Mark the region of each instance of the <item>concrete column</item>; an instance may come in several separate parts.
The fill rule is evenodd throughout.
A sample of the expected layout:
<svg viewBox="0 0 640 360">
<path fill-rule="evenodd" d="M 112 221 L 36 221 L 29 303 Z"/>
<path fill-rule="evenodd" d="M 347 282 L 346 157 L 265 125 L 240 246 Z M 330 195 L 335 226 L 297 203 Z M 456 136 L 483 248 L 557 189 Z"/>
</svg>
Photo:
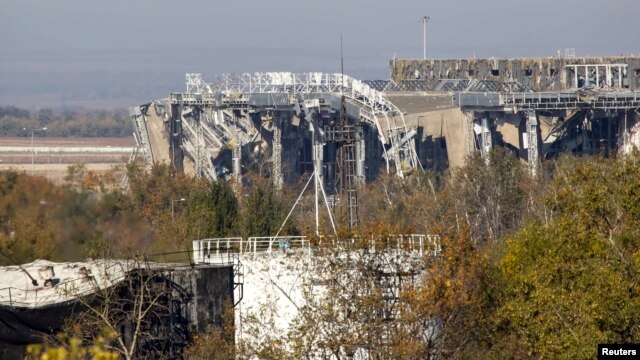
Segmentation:
<svg viewBox="0 0 640 360">
<path fill-rule="evenodd" d="M 474 130 L 474 111 L 461 111 L 462 117 L 462 125 L 464 134 L 463 134 L 465 142 L 465 150 L 466 154 L 463 156 L 467 156 L 471 154 L 476 151 L 475 135 Z M 452 155 L 448 154 L 449 160 L 451 161 Z M 447 150 L 449 153 L 449 145 Z M 448 138 L 447 141 L 451 141 Z"/>
<path fill-rule="evenodd" d="M 274 119 L 273 139 L 272 150 L 273 181 L 274 187 L 279 191 L 282 187 L 283 183 L 283 179 L 281 163 L 282 149 L 281 138 L 282 134 L 281 133 L 280 122 Z"/>
<path fill-rule="evenodd" d="M 356 177 L 360 183 L 365 183 L 365 153 L 366 155 L 365 142 L 362 132 L 362 128 L 358 127 L 355 147 L 356 167 Z"/>
<path fill-rule="evenodd" d="M 527 115 L 527 119 L 526 126 L 527 130 L 528 152 L 528 165 L 530 172 L 533 177 L 536 177 L 537 175 L 539 160 L 539 144 L 538 140 L 539 132 L 539 128 L 537 119 L 536 115 L 534 111 L 530 111 Z"/>
<path fill-rule="evenodd" d="M 240 142 L 236 140 L 236 142 L 233 147 L 232 158 L 232 163 L 233 175 L 235 179 L 239 182 L 241 179 L 242 174 L 241 169 L 241 157 L 242 155 L 241 146 Z"/>
<path fill-rule="evenodd" d="M 319 181 L 323 181 L 323 165 L 324 167 L 323 158 L 323 154 L 324 144 L 322 143 L 317 143 L 313 145 L 313 154 L 314 170 L 318 175 L 318 177 Z"/>
<path fill-rule="evenodd" d="M 622 88 L 622 67 L 620 66 L 618 66 L 618 87 L 621 88 Z"/>
<path fill-rule="evenodd" d="M 481 144 L 481 153 L 483 157 L 488 159 L 488 156 L 493 146 L 492 141 L 491 120 L 484 115 L 481 120 L 481 132 L 480 136 Z"/>
</svg>

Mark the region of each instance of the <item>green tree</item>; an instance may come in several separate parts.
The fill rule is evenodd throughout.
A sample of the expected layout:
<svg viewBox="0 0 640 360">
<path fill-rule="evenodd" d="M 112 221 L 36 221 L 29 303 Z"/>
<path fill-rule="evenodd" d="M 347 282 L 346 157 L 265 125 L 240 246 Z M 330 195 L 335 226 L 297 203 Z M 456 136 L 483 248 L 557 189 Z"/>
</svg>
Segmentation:
<svg viewBox="0 0 640 360">
<path fill-rule="evenodd" d="M 230 186 L 226 183 L 219 181 L 212 181 L 205 191 L 193 193 L 190 197 L 187 205 L 186 221 L 188 222 L 190 238 L 195 239 L 210 237 L 222 237 L 234 235 L 238 216 L 238 205 L 237 200 Z"/>
<path fill-rule="evenodd" d="M 256 178 L 254 184 L 250 187 L 241 204 L 239 228 L 241 235 L 246 237 L 255 236 L 274 236 L 281 226 L 289 210 L 289 206 L 286 206 L 281 194 L 278 194 L 270 182 Z M 299 233 L 293 221 L 290 220 L 286 225 L 281 234 L 295 235 Z"/>
<path fill-rule="evenodd" d="M 640 323 L 636 315 L 640 310 L 640 279 L 638 271 L 638 235 L 640 230 L 637 219 L 640 201 L 639 183 L 640 165 L 638 153 L 629 157 L 610 159 L 595 158 L 583 159 L 567 157 L 560 160 L 544 201 L 553 214 L 546 223 L 533 222 L 508 241 L 505 257 L 497 264 L 496 282 L 501 284 L 499 307 L 495 314 L 495 333 L 491 354 L 495 357 L 529 357 L 579 359 L 594 358 L 598 343 L 615 343 L 636 342 L 640 341 Z"/>
</svg>

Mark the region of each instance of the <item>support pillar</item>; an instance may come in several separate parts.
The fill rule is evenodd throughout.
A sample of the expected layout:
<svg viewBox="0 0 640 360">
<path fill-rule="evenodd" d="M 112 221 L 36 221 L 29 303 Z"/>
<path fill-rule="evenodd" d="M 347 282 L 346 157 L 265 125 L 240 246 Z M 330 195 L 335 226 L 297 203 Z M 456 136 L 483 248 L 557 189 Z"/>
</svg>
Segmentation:
<svg viewBox="0 0 640 360">
<path fill-rule="evenodd" d="M 315 217 L 316 235 L 320 235 L 319 206 L 319 197 L 320 191 L 323 187 L 323 148 L 324 144 L 318 143 L 314 131 L 313 144 L 313 154 L 314 176 L 315 198 Z"/>
<path fill-rule="evenodd" d="M 476 151 L 475 137 L 474 128 L 474 113 L 471 111 L 462 111 L 462 119 L 463 125 L 462 123 L 464 133 L 465 141 L 465 156 L 470 155 Z"/>
<path fill-rule="evenodd" d="M 171 163 L 174 169 L 181 171 L 183 170 L 183 159 L 184 155 L 182 149 L 182 113 L 184 109 L 184 105 L 181 97 L 179 103 L 171 106 L 171 116 L 169 124 L 169 140 L 170 144 L 169 148 Z"/>
<path fill-rule="evenodd" d="M 618 88 L 622 88 L 622 67 L 620 66 L 618 66 Z"/>
<path fill-rule="evenodd" d="M 357 180 L 360 184 L 364 183 L 366 179 L 365 174 L 365 155 L 366 151 L 362 128 L 358 127 L 356 134 L 355 154 L 356 160 L 356 176 Z"/>
<path fill-rule="evenodd" d="M 323 165 L 324 167 L 323 158 L 324 144 L 319 142 L 313 145 L 313 158 L 314 170 L 317 174 L 319 181 L 323 181 Z"/>
<path fill-rule="evenodd" d="M 309 127 L 312 137 L 312 156 L 315 198 L 314 204 L 316 235 L 320 236 L 320 214 L 319 216 L 320 207 L 319 203 L 320 199 L 320 194 L 323 194 L 323 180 L 324 166 L 323 162 L 324 156 L 324 142 L 321 142 L 320 138 L 319 129 L 317 126 L 317 114 L 316 109 L 312 109 L 308 114 L 309 123 Z M 328 214 L 331 218 L 331 213 Z"/>
<path fill-rule="evenodd" d="M 480 136 L 481 146 L 481 153 L 483 157 L 488 160 L 488 156 L 493 147 L 492 138 L 491 124 L 491 120 L 484 115 L 481 120 L 481 132 Z"/>
<path fill-rule="evenodd" d="M 236 142 L 233 147 L 232 154 L 232 163 L 233 175 L 236 181 L 236 182 L 240 183 L 242 174 L 241 169 L 241 157 L 242 155 L 241 144 L 237 139 Z"/>
<path fill-rule="evenodd" d="M 195 163 L 195 173 L 198 178 L 204 176 L 206 164 L 208 160 L 204 137 L 204 131 L 201 122 L 203 119 L 202 113 L 199 108 L 195 116 L 197 120 L 194 122 L 193 126 L 195 127 L 196 137 L 196 141 L 195 148 L 196 146 Z M 182 121 L 186 121 L 183 117 Z"/>
<path fill-rule="evenodd" d="M 537 119 L 536 115 L 534 111 L 527 112 L 526 130 L 527 128 L 528 155 L 528 166 L 532 177 L 537 177 L 537 174 L 539 162 L 539 143 L 538 139 L 539 135 L 539 128 Z"/>
<path fill-rule="evenodd" d="M 282 154 L 281 133 L 280 122 L 274 119 L 272 152 L 273 180 L 273 184 L 276 190 L 282 190 L 283 180 L 281 161 Z"/>
</svg>

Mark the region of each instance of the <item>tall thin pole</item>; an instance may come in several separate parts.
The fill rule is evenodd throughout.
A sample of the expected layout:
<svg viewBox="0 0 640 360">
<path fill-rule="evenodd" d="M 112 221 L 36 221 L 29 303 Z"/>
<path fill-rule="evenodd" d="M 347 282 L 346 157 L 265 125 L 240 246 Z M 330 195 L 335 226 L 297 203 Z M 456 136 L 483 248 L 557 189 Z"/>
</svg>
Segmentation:
<svg viewBox="0 0 640 360">
<path fill-rule="evenodd" d="M 344 83 L 344 68 L 343 49 L 343 39 L 342 34 L 341 32 L 340 39 L 340 46 L 341 66 L 341 94 L 343 93 Z"/>
<path fill-rule="evenodd" d="M 427 45 L 427 24 L 430 19 L 430 17 L 428 16 L 423 16 L 422 20 L 423 24 L 423 59 L 426 60 L 426 56 L 427 52 L 426 53 Z"/>
<path fill-rule="evenodd" d="M 319 199 L 318 194 L 319 196 L 318 189 L 318 172 L 322 170 L 317 168 L 318 166 L 318 162 L 316 150 L 316 138 L 315 129 L 313 129 L 312 138 L 312 154 L 313 154 L 312 158 L 314 170 L 314 177 L 315 199 L 315 217 L 316 235 L 319 236 Z"/>
<path fill-rule="evenodd" d="M 34 163 L 34 129 L 32 129 L 31 132 L 31 149 L 32 164 L 32 169 L 33 171 Z"/>
<path fill-rule="evenodd" d="M 341 74 L 344 75 L 344 70 L 343 53 L 343 38 L 341 33 L 340 38 L 340 45 L 341 63 Z"/>
<path fill-rule="evenodd" d="M 173 205 L 177 202 L 183 202 L 187 200 L 184 198 L 179 198 L 181 199 L 172 200 L 171 203 L 171 209 L 172 221 L 175 220 L 175 205 Z"/>
</svg>

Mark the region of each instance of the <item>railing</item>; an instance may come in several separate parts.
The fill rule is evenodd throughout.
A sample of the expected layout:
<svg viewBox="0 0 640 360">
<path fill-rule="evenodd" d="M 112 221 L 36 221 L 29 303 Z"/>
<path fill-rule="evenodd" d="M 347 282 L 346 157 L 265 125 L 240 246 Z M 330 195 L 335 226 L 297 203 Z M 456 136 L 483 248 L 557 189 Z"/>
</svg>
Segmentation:
<svg viewBox="0 0 640 360">
<path fill-rule="evenodd" d="M 401 250 L 407 252 L 416 253 L 420 256 L 425 256 L 436 257 L 441 255 L 442 248 L 439 235 L 411 234 L 401 234 L 399 235 L 375 236 L 368 238 L 355 237 L 349 240 L 351 245 L 356 245 L 356 243 L 361 242 L 363 246 L 366 246 L 373 251 L 377 249 L 384 250 Z M 332 246 L 337 246 L 338 244 L 335 239 L 331 239 Z"/>
<path fill-rule="evenodd" d="M 410 235 L 399 235 L 395 237 L 396 248 L 399 250 L 403 250 L 413 252 L 418 252 L 421 257 L 426 254 L 432 257 L 436 257 L 440 255 L 442 250 L 440 242 L 440 235 L 408 234 Z"/>
<path fill-rule="evenodd" d="M 226 238 L 213 238 L 197 240 L 193 241 L 193 258 L 195 263 L 210 263 L 212 254 L 214 255 L 214 259 L 220 255 L 233 252 L 240 253 L 243 247 L 243 239 L 240 237 L 230 237 Z"/>
<path fill-rule="evenodd" d="M 280 236 L 278 237 L 252 237 L 248 238 L 248 242 L 249 250 L 255 252 L 263 251 L 270 252 L 274 250 L 303 249 L 310 249 L 310 244 L 306 236 Z"/>
<path fill-rule="evenodd" d="M 281 236 L 277 237 L 250 237 L 246 239 L 239 237 L 200 239 L 193 241 L 193 258 L 195 263 L 213 263 L 229 253 L 248 254 L 270 253 L 292 249 L 298 249 L 305 250 L 307 254 L 311 254 L 312 250 L 311 241 L 304 236 Z M 383 237 L 361 238 L 357 237 L 347 240 L 351 245 L 361 242 L 374 251 L 378 249 L 395 249 L 415 253 L 421 256 L 427 255 L 433 257 L 439 256 L 442 250 L 439 235 L 411 234 L 391 235 Z M 339 240 L 330 238 L 330 246 L 339 246 Z M 321 237 L 320 244 L 327 241 Z"/>
<path fill-rule="evenodd" d="M 228 253 L 249 254 L 254 254 L 264 252 L 268 253 L 276 250 L 299 249 L 310 249 L 310 241 L 304 236 L 280 236 L 278 237 L 250 237 L 246 240 L 240 237 L 216 238 L 202 239 L 193 241 L 193 258 L 196 263 L 210 263 L 217 260 L 220 256 L 224 256 Z"/>
<path fill-rule="evenodd" d="M 215 77 L 214 82 L 209 86 L 216 91 L 242 93 L 257 93 L 286 92 L 294 94 L 303 93 L 342 93 L 353 98 L 359 98 L 377 111 L 392 111 L 397 109 L 384 96 L 382 92 L 375 90 L 365 83 L 349 76 L 335 73 L 322 73 L 316 72 L 296 74 L 285 72 L 264 72 L 262 73 L 222 74 Z"/>
</svg>

